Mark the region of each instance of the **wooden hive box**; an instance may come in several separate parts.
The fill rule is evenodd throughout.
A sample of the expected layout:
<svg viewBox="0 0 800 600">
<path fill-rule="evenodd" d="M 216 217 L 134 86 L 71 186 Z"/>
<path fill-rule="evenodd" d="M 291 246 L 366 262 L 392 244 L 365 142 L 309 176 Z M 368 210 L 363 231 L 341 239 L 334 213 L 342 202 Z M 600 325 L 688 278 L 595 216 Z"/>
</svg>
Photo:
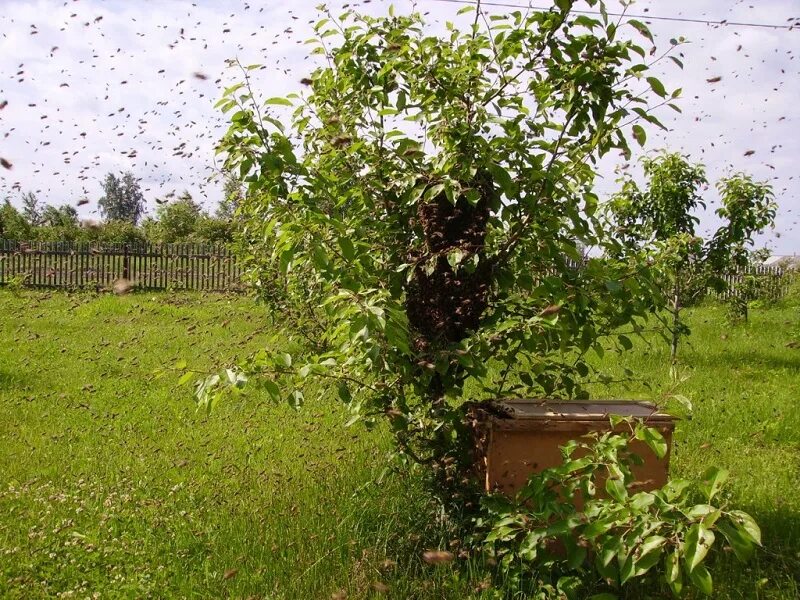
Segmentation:
<svg viewBox="0 0 800 600">
<path fill-rule="evenodd" d="M 658 412 L 656 406 L 643 402 L 610 401 L 570 402 L 531 400 L 504 401 L 501 405 L 508 417 L 492 415 L 486 424 L 488 430 L 485 451 L 485 491 L 498 491 L 511 496 L 524 486 L 531 474 L 563 463 L 560 447 L 590 432 L 606 432 L 611 430 L 609 415 L 618 415 L 642 420 L 649 426 L 659 430 L 667 442 L 668 448 L 666 456 L 659 460 L 645 443 L 637 440 L 629 448 L 644 460 L 644 464 L 633 468 L 634 474 L 640 483 L 640 489 L 649 490 L 663 486 L 667 481 L 670 450 L 674 428 L 674 418 Z M 628 427 L 623 423 L 616 429 L 622 433 Z"/>
</svg>

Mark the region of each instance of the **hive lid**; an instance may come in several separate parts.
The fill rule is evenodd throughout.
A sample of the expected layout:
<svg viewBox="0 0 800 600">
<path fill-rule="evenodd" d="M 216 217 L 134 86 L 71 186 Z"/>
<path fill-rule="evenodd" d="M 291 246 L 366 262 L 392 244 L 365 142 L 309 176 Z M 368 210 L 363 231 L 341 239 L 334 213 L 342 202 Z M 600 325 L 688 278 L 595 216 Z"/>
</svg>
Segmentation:
<svg viewBox="0 0 800 600">
<path fill-rule="evenodd" d="M 656 406 L 647 402 L 614 400 L 608 401 L 558 401 L 536 400 L 508 400 L 500 404 L 508 410 L 511 419 L 566 420 L 602 420 L 607 421 L 610 415 L 615 415 L 645 419 L 649 421 L 674 421 L 672 416 L 659 412 Z"/>
</svg>

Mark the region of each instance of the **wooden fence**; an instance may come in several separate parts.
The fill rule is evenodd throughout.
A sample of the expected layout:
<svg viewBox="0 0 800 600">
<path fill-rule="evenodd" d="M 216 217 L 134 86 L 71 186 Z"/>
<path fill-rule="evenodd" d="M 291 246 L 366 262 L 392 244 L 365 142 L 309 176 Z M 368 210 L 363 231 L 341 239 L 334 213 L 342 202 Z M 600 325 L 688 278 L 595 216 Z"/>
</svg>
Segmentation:
<svg viewBox="0 0 800 600">
<path fill-rule="evenodd" d="M 16 282 L 25 286 L 109 289 L 117 279 L 128 279 L 137 289 L 176 289 L 222 291 L 234 291 L 242 288 L 241 270 L 233 253 L 225 245 L 205 244 L 111 244 L 60 242 L 23 242 L 0 240 L 0 285 Z M 776 299 L 785 295 L 789 279 L 782 268 L 777 266 L 757 265 L 739 272 L 723 275 L 728 289 L 717 296 L 723 298 L 739 294 L 746 276 L 756 275 L 760 297 Z"/>
<path fill-rule="evenodd" d="M 722 278 L 726 285 L 723 292 L 716 294 L 721 300 L 741 295 L 743 289 L 748 294 L 755 294 L 759 298 L 773 300 L 779 299 L 786 294 L 790 281 L 785 269 L 779 266 L 771 265 L 754 265 L 732 273 L 723 274 Z M 755 277 L 754 286 L 743 286 L 743 282 L 750 277 Z"/>
<path fill-rule="evenodd" d="M 109 288 L 116 280 L 123 279 L 130 281 L 136 289 L 176 289 L 220 291 L 241 289 L 241 274 L 234 254 L 223 245 L 207 244 L 114 244 L 59 242 L 24 242 L 0 240 L 0 285 L 16 282 L 24 286 L 66 288 Z"/>
</svg>

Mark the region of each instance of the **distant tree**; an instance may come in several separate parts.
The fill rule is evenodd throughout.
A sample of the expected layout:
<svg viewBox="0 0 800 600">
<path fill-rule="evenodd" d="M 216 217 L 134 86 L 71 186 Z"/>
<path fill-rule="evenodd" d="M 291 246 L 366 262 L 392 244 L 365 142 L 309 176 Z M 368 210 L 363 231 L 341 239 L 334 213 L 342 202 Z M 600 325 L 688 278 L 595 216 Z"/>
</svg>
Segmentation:
<svg viewBox="0 0 800 600">
<path fill-rule="evenodd" d="M 34 227 L 42 225 L 42 214 L 43 208 L 37 196 L 32 192 L 27 192 L 22 195 L 22 215 L 29 224 Z"/>
<path fill-rule="evenodd" d="M 31 238 L 31 231 L 32 227 L 23 214 L 13 206 L 7 197 L 0 207 L 0 238 L 14 240 L 27 240 Z"/>
<path fill-rule="evenodd" d="M 108 173 L 103 183 L 104 196 L 97 202 L 101 212 L 106 221 L 124 221 L 136 225 L 145 212 L 145 200 L 138 182 L 131 172 L 127 172 L 120 179 L 112 173 Z"/>
<path fill-rule="evenodd" d="M 157 227 L 156 234 L 159 242 L 170 243 L 188 240 L 195 233 L 198 223 L 204 215 L 200 206 L 192 198 L 187 190 L 175 200 L 160 206 L 156 212 Z"/>
<path fill-rule="evenodd" d="M 76 208 L 70 205 L 65 205 L 58 207 L 51 205 L 46 205 L 41 212 L 41 225 L 52 227 L 76 227 L 78 224 L 78 214 Z"/>
<path fill-rule="evenodd" d="M 223 189 L 223 198 L 218 207 L 216 213 L 217 219 L 232 220 L 237 207 L 240 205 L 244 194 L 241 182 L 234 177 L 226 174 Z"/>
<path fill-rule="evenodd" d="M 776 208 L 769 184 L 755 182 L 747 175 L 737 174 L 719 181 L 717 185 L 723 204 L 716 212 L 724 223 L 707 241 L 696 233 L 698 221 L 697 210 L 706 206 L 700 193 L 707 183 L 703 165 L 690 163 L 687 158 L 677 153 L 664 152 L 654 157 L 645 157 L 642 161 L 648 186 L 642 191 L 630 176 L 625 179 L 622 189 L 609 203 L 608 208 L 616 234 L 630 249 L 651 245 L 660 246 L 662 263 L 665 275 L 663 283 L 671 320 L 671 359 L 675 361 L 680 336 L 690 332 L 681 319 L 681 311 L 688 299 L 710 286 L 721 292 L 725 287 L 724 274 L 747 264 L 749 247 L 753 245 L 753 236 L 774 223 Z"/>
</svg>

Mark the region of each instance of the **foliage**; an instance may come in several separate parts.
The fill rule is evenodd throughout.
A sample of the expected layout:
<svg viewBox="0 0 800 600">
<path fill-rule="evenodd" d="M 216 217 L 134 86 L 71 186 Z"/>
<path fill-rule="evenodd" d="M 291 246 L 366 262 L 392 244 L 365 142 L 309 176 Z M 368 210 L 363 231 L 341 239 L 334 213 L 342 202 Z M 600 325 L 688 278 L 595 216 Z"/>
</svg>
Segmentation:
<svg viewBox="0 0 800 600">
<path fill-rule="evenodd" d="M 136 225 L 145 211 L 145 200 L 138 182 L 132 173 L 126 172 L 121 179 L 112 173 L 108 173 L 102 184 L 104 194 L 98 202 L 101 213 L 107 221 L 126 221 Z"/>
<path fill-rule="evenodd" d="M 192 237 L 194 241 L 206 241 L 212 243 L 220 243 L 227 244 L 233 242 L 233 221 L 229 219 L 217 217 L 213 217 L 204 214 L 197 220 Z"/>
<path fill-rule="evenodd" d="M 258 101 L 250 87 L 246 66 L 243 81 L 227 89 L 219 105 L 233 123 L 220 144 L 228 172 L 237 173 L 248 188 L 240 208 L 243 244 L 253 280 L 264 296 L 278 294 L 281 313 L 301 334 L 281 353 L 257 352 L 244 367 L 274 399 L 302 405 L 306 381 L 318 377 L 331 380 L 356 421 L 388 416 L 402 451 L 419 461 L 436 461 L 457 446 L 465 386 L 470 386 L 470 399 L 505 396 L 585 396 L 581 381 L 588 373 L 587 355 L 614 344 L 630 348 L 627 336 L 605 338 L 625 323 L 636 333 L 653 305 L 650 273 L 645 254 L 589 260 L 583 269 L 573 268 L 583 246 L 600 247 L 610 256 L 622 255 L 596 216 L 597 198 L 592 190 L 595 159 L 613 150 L 630 153 L 626 137 L 632 122 L 642 119 L 658 124 L 647 98 L 662 104 L 677 96 L 648 74 L 648 50 L 622 37 L 619 26 L 605 15 L 602 2 L 589 2 L 603 12 L 602 19 L 571 15 L 572 2 L 562 0 L 551 10 L 488 16 L 470 6 L 472 26 L 461 32 L 449 23 L 445 38 L 427 34 L 420 14 L 374 18 L 347 11 L 339 19 L 330 14 L 316 25 L 313 52 L 327 61 L 306 80 L 311 92 Z M 198 386 L 200 406 L 212 407 L 226 390 L 239 388 L 240 379 L 223 374 Z M 292 106 L 291 133 L 279 117 Z M 647 40 L 651 38 L 644 23 L 630 22 Z"/>
<path fill-rule="evenodd" d="M 70 205 L 65 204 L 58 207 L 51 205 L 46 205 L 41 213 L 41 224 L 46 227 L 59 228 L 78 227 L 78 214 L 76 208 Z"/>
<path fill-rule="evenodd" d="M 221 220 L 230 221 L 232 220 L 237 209 L 242 202 L 244 194 L 241 181 L 232 174 L 226 173 L 224 177 L 223 194 L 223 198 L 218 207 L 216 213 L 216 217 Z"/>
<path fill-rule="evenodd" d="M 35 193 L 29 191 L 22 195 L 22 213 L 26 221 L 33 227 L 37 227 L 43 224 L 42 217 L 42 211 L 43 209 L 38 198 Z"/>
<path fill-rule="evenodd" d="M 483 540 L 487 550 L 498 561 L 500 570 L 513 590 L 535 582 L 536 578 L 557 579 L 557 588 L 569 599 L 586 598 L 585 582 L 592 587 L 597 582 L 614 589 L 658 571 L 675 596 L 681 596 L 686 580 L 707 595 L 712 595 L 712 577 L 703 563 L 720 533 L 739 560 L 746 561 L 761 542 L 761 530 L 749 514 L 730 509 L 720 493 L 729 473 L 710 467 L 701 482 L 677 479 L 654 491 L 636 491 L 642 482 L 636 482 L 632 468 L 643 461 L 629 447 L 634 440 L 643 441 L 659 459 L 667 453 L 667 444 L 659 432 L 640 423 L 628 422 L 630 433 L 592 434 L 591 441 L 573 441 L 562 448 L 564 463 L 532 476 L 513 502 L 500 495 L 483 500 L 488 513 L 488 532 Z M 618 597 L 608 592 L 591 597 L 607 599 Z M 575 506 L 578 498 L 584 503 L 582 509 Z"/>
<path fill-rule="evenodd" d="M 90 241 L 96 241 L 106 243 L 116 243 L 139 244 L 145 243 L 147 240 L 143 229 L 127 221 L 113 220 L 94 226 L 87 227 L 89 233 L 88 237 Z"/>
<path fill-rule="evenodd" d="M 5 239 L 10 239 L 23 240 L 30 238 L 31 227 L 27 220 L 10 202 L 7 197 L 0 207 L 0 238 Z"/>
<path fill-rule="evenodd" d="M 196 203 L 188 192 L 184 192 L 181 196 L 174 200 L 161 205 L 156 209 L 156 238 L 162 243 L 173 243 L 177 241 L 185 241 L 194 233 L 198 222 L 201 218 L 202 212 L 200 205 Z"/>
<path fill-rule="evenodd" d="M 89 232 L 84 228 L 80 227 L 76 224 L 67 224 L 65 225 L 57 225 L 53 226 L 45 225 L 33 229 L 31 237 L 33 241 L 50 242 L 57 242 L 61 241 L 72 242 L 77 242 L 88 241 Z"/>
<path fill-rule="evenodd" d="M 707 184 L 704 166 L 690 163 L 682 154 L 665 152 L 652 157 L 643 157 L 642 162 L 648 188 L 641 190 L 630 175 L 624 178 L 621 191 L 609 201 L 606 210 L 617 237 L 630 249 L 653 248 L 658 254 L 667 276 L 663 280 L 662 292 L 666 300 L 672 323 L 667 325 L 671 335 L 671 358 L 675 361 L 680 337 L 689 333 L 680 317 L 681 309 L 710 286 L 722 292 L 726 286 L 723 275 L 747 264 L 749 247 L 754 243 L 753 236 L 774 224 L 776 206 L 770 184 L 755 182 L 750 176 L 739 173 L 720 180 L 717 184 L 722 203 L 715 213 L 724 223 L 707 241 L 698 235 L 695 228 L 699 221 L 695 210 L 706 207 L 700 192 Z"/>
<path fill-rule="evenodd" d="M 187 192 L 174 201 L 159 207 L 155 218 L 147 217 L 139 223 L 138 219 L 144 212 L 144 200 L 138 188 L 138 184 L 131 174 L 127 174 L 120 179 L 110 173 L 104 184 L 106 195 L 100 204 L 106 220 L 100 223 L 89 220 L 79 221 L 77 209 L 73 205 L 64 204 L 58 207 L 42 203 L 33 192 L 22 194 L 22 212 L 14 207 L 8 198 L 0 208 L 0 238 L 21 241 L 43 241 L 96 242 L 124 244 L 186 242 L 231 243 L 233 239 L 233 216 L 226 216 L 226 211 L 235 205 L 236 197 L 233 185 L 226 185 L 226 192 L 231 196 L 222 203 L 217 217 L 212 217 L 202 211 Z M 127 214 L 138 206 L 138 215 Z M 117 199 L 109 205 L 107 201 L 108 197 Z M 116 218 L 111 215 L 123 214 L 125 218 Z"/>
</svg>

